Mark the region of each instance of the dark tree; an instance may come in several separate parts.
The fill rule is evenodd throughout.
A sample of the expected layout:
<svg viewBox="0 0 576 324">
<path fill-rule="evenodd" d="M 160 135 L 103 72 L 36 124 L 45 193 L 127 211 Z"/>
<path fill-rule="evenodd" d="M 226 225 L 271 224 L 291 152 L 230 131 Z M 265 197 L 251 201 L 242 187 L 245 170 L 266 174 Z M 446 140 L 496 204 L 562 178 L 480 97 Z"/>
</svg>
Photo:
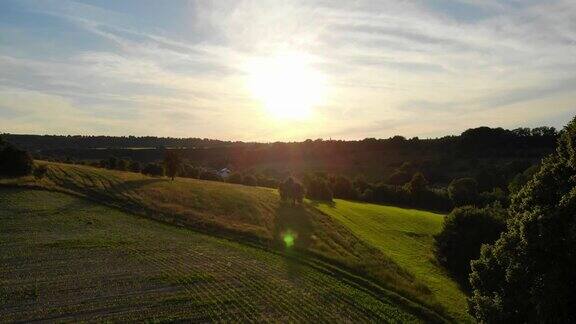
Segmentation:
<svg viewBox="0 0 576 324">
<path fill-rule="evenodd" d="M 166 175 L 172 179 L 173 180 L 178 173 L 180 169 L 182 162 L 179 152 L 175 150 L 165 150 L 164 155 L 164 167 L 166 171 Z"/>
<path fill-rule="evenodd" d="M 448 192 L 449 196 L 452 200 L 456 206 L 471 205 L 475 204 L 478 199 L 478 185 L 475 179 L 469 178 L 463 178 L 459 179 L 456 179 L 451 182 L 448 188 Z"/>
<path fill-rule="evenodd" d="M 328 182 L 325 178 L 317 176 L 313 176 L 308 180 L 306 190 L 306 197 L 313 200 L 332 201 L 333 197 L 333 194 L 331 190 L 330 186 Z"/>
<path fill-rule="evenodd" d="M 347 199 L 353 199 L 357 198 L 356 192 L 353 186 L 351 181 L 346 176 L 339 175 L 331 178 L 331 187 L 334 197 L 338 198 Z"/>
<path fill-rule="evenodd" d="M 464 286 L 469 286 L 466 282 L 470 272 L 470 261 L 477 259 L 480 254 L 480 249 L 482 244 L 489 244 L 494 242 L 505 228 L 505 210 L 496 208 L 488 208 L 480 209 L 468 206 L 468 207 L 455 208 L 444 220 L 441 232 L 435 236 L 436 254 L 438 261 Z"/>
<path fill-rule="evenodd" d="M 479 259 L 472 262 L 472 271 L 470 281 L 473 290 L 470 301 L 471 313 L 481 322 L 496 323 L 576 323 L 576 148 L 576 118 L 562 131 L 556 152 L 542 161 L 541 168 L 513 199 L 510 209 L 511 218 L 504 233 L 493 245 L 483 247 Z"/>
<path fill-rule="evenodd" d="M 300 204 L 303 202 L 304 194 L 304 188 L 301 184 L 296 181 L 291 177 L 288 177 L 285 181 L 281 183 L 279 187 L 279 191 L 280 197 L 282 201 L 289 202 L 293 205 Z"/>
<path fill-rule="evenodd" d="M 418 172 L 416 173 L 415 173 L 410 182 L 406 184 L 406 188 L 408 192 L 412 195 L 417 195 L 421 194 L 427 190 L 428 188 L 428 182 L 427 180 L 422 173 Z"/>
<path fill-rule="evenodd" d="M 7 143 L 0 143 L 0 175 L 11 176 L 22 176 L 31 174 L 33 169 L 33 160 L 31 155 L 27 151 L 21 150 Z"/>
</svg>

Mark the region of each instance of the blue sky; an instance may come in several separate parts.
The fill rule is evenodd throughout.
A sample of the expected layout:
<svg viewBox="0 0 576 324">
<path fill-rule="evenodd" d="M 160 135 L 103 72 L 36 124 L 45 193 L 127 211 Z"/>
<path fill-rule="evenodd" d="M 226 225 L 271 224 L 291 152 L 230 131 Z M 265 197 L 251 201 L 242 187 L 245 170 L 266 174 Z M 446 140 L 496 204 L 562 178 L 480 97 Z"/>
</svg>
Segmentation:
<svg viewBox="0 0 576 324">
<path fill-rule="evenodd" d="M 576 2 L 569 0 L 547 1 L 524 0 L 350 1 L 131 1 L 1 0 L 0 5 L 0 133 L 148 135 L 267 141 L 318 138 L 360 139 L 366 137 L 387 137 L 397 134 L 408 136 L 432 137 L 459 133 L 468 128 L 483 125 L 507 127 L 551 125 L 561 127 L 576 114 Z M 294 65 L 302 73 L 292 73 L 288 83 L 271 76 L 255 91 L 251 82 L 269 62 L 285 62 L 286 53 L 297 58 Z M 321 80 L 322 95 L 309 100 L 288 100 L 293 105 L 308 104 L 306 118 L 282 118 L 277 109 L 298 111 L 299 107 L 268 108 L 275 99 L 305 97 L 314 84 L 310 79 Z"/>
</svg>

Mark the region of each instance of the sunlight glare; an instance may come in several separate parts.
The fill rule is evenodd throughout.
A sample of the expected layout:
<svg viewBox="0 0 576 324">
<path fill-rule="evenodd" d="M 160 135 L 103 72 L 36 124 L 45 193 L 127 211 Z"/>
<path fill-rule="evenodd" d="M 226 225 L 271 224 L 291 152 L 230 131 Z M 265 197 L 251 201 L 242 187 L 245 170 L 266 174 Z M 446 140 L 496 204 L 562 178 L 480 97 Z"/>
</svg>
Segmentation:
<svg viewBox="0 0 576 324">
<path fill-rule="evenodd" d="M 263 104 L 270 114 L 277 118 L 286 119 L 304 119 L 309 118 L 314 107 L 322 103 L 325 90 L 325 80 L 322 74 L 310 67 L 310 61 L 306 55 L 299 53 L 286 53 L 267 58 L 254 60 L 248 65 L 249 81 L 249 88 L 255 98 Z"/>
</svg>

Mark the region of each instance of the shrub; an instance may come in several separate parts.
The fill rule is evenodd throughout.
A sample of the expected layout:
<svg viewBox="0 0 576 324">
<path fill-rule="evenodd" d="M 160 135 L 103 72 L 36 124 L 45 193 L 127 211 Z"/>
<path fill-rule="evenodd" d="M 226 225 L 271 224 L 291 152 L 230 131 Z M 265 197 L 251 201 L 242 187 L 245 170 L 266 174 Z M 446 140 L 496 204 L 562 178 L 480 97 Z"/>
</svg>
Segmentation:
<svg viewBox="0 0 576 324">
<path fill-rule="evenodd" d="M 480 249 L 482 244 L 493 243 L 499 236 L 505 227 L 504 221 L 505 215 L 505 211 L 500 208 L 488 208 L 480 209 L 470 206 L 454 209 L 444 220 L 441 232 L 435 236 L 436 254 L 437 260 L 464 286 L 468 286 L 466 281 L 470 272 L 470 261 L 478 258 L 480 254 Z"/>
</svg>

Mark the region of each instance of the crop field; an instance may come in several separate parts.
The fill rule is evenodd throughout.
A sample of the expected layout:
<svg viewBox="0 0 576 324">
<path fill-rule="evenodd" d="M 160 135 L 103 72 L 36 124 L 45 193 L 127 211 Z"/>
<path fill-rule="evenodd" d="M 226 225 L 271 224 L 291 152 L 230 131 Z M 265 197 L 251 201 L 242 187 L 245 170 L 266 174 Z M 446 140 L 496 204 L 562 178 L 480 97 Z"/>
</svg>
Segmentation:
<svg viewBox="0 0 576 324">
<path fill-rule="evenodd" d="M 16 188 L 0 188 L 0 322 L 44 320 L 59 322 L 74 321 L 128 321 L 148 319 L 163 321 L 183 319 L 198 321 L 271 321 L 277 322 L 298 321 L 331 322 L 418 322 L 422 321 L 384 296 L 379 296 L 352 283 L 332 276 L 328 273 L 277 254 L 132 215 L 90 201 L 60 193 Z"/>
<path fill-rule="evenodd" d="M 277 191 L 272 189 L 193 179 L 177 178 L 173 181 L 165 178 L 154 178 L 135 173 L 107 170 L 84 166 L 44 162 L 38 161 L 48 166 L 47 176 L 39 181 L 29 177 L 10 179 L 0 179 L 0 184 L 21 187 L 33 187 L 69 193 L 88 198 L 101 204 L 115 207 L 130 213 L 193 229 L 210 235 L 256 245 L 275 250 L 283 250 L 286 234 L 292 238 L 293 250 L 309 259 L 320 259 L 353 272 L 355 276 L 360 277 L 385 289 L 397 293 L 411 301 L 424 306 L 426 312 L 441 313 L 443 309 L 427 287 L 383 252 L 360 239 L 349 229 L 333 218 L 319 211 L 310 203 L 295 207 L 281 204 Z"/>
<path fill-rule="evenodd" d="M 457 285 L 435 261 L 433 254 L 433 235 L 440 232 L 444 215 L 418 210 L 342 200 L 337 200 L 332 204 L 318 204 L 318 208 L 336 219 L 365 241 L 379 249 L 397 263 L 415 275 L 416 279 L 426 284 L 430 289 L 435 298 L 440 301 L 455 318 L 464 321 L 470 320 L 466 312 L 467 308 L 466 297 Z"/>
</svg>

